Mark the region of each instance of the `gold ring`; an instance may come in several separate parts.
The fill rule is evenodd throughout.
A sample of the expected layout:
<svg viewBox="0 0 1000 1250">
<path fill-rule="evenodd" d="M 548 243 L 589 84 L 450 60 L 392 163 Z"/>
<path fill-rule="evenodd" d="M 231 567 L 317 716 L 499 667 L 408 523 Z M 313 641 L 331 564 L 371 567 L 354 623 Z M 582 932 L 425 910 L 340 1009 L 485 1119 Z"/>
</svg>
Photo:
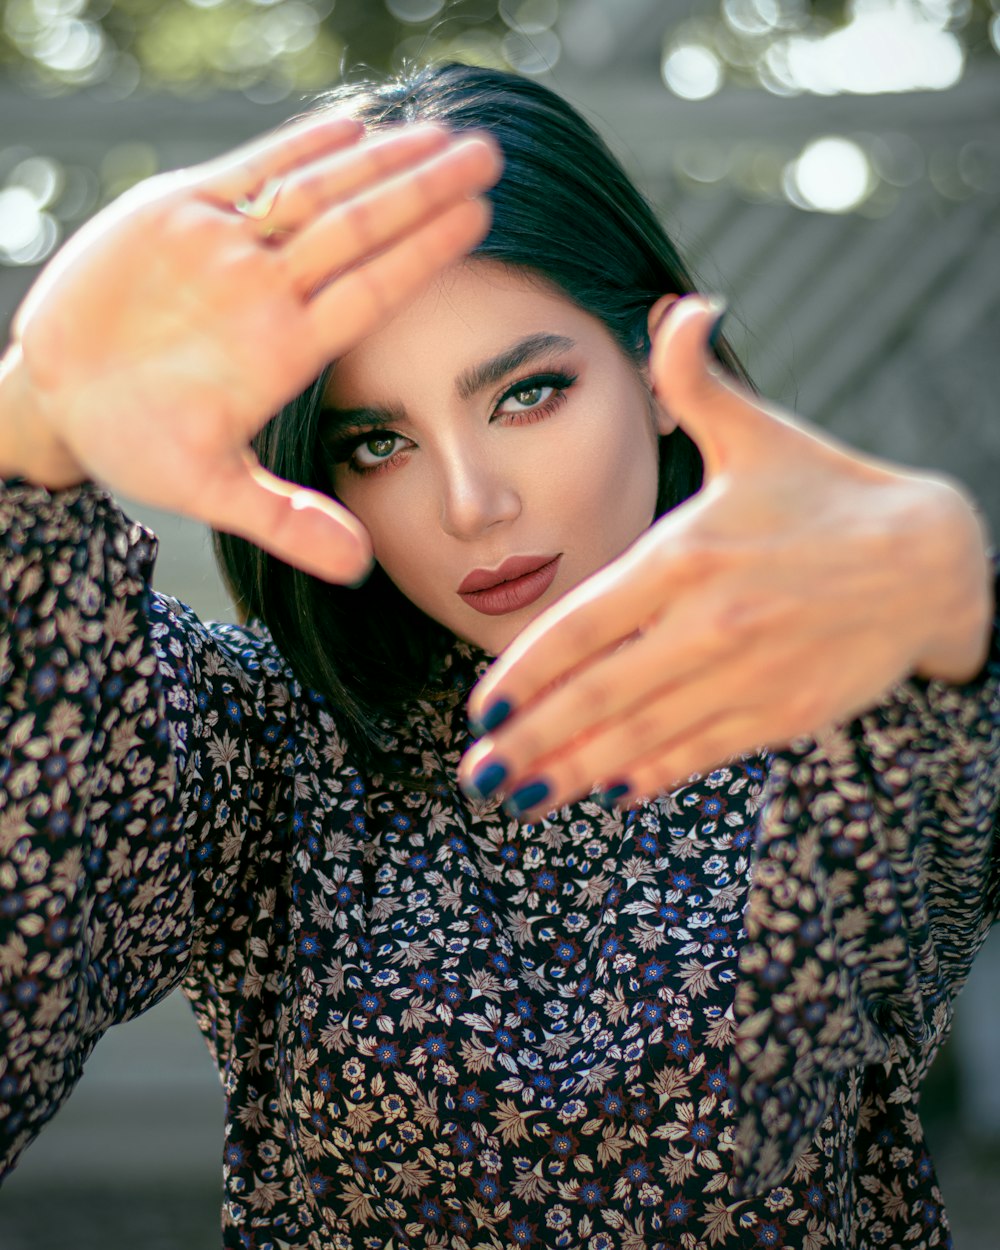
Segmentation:
<svg viewBox="0 0 1000 1250">
<path fill-rule="evenodd" d="M 274 206 L 283 184 L 283 180 L 279 177 L 274 177 L 267 182 L 256 196 L 242 196 L 233 205 L 235 211 L 242 215 L 257 221 L 262 221 L 268 217 Z"/>
</svg>

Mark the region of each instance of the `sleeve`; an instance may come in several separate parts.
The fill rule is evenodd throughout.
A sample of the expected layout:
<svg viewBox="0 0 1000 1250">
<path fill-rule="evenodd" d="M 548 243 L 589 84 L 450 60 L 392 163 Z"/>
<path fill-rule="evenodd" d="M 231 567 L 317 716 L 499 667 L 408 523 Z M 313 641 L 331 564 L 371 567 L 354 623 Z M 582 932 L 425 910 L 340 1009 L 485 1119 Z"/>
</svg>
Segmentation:
<svg viewBox="0 0 1000 1250">
<path fill-rule="evenodd" d="M 16 480 L 0 485 L 0 840 L 0 1178 L 70 1093 L 102 1032 L 160 1000 L 184 976 L 197 936 L 203 900 L 239 874 L 241 841 L 265 803 L 269 758 L 262 747 L 267 704 L 285 701 L 259 681 L 261 642 L 234 627 L 207 627 L 171 600 L 150 590 L 157 541 L 146 529 L 129 521 L 104 491 L 89 483 L 57 493 Z M 219 832 L 220 796 L 210 794 L 213 753 L 223 756 L 233 784 L 227 791 L 226 840 Z"/>
<path fill-rule="evenodd" d="M 736 1043 L 731 1077 L 737 1105 L 736 1176 L 741 1193 L 760 1192 L 780 1182 L 810 1142 L 830 1111 L 845 1071 L 893 1060 L 911 1090 L 918 1090 L 931 1057 L 950 1027 L 954 1000 L 1000 908 L 1000 856 L 996 829 L 1000 804 L 1000 623 L 996 619 L 989 657 L 977 678 L 963 686 L 913 679 L 894 688 L 868 713 L 817 742 L 802 742 L 774 756 L 761 812 L 736 1003 Z"/>
</svg>

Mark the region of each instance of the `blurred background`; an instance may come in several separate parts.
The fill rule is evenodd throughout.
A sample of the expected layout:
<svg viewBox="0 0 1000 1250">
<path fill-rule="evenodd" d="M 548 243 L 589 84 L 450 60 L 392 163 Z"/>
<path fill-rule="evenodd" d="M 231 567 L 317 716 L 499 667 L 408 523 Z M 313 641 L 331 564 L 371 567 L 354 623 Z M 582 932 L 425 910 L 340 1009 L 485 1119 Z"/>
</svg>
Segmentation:
<svg viewBox="0 0 1000 1250">
<path fill-rule="evenodd" d="M 140 178 L 212 156 L 300 111 L 315 93 L 347 77 L 445 57 L 517 69 L 561 91 L 595 123 L 653 199 L 706 289 L 725 293 L 732 306 L 730 332 L 763 391 L 859 447 L 908 464 L 945 469 L 971 486 L 997 535 L 1000 520 L 1000 0 L 347 0 L 0 0 L 0 321 L 5 326 L 41 264 L 80 223 Z M 205 1250 L 218 1246 L 222 1104 L 219 1084 L 183 999 L 175 994 L 140 1020 L 112 1031 L 96 1051 L 75 1094 L 0 1193 L 0 1245 L 6 1250 L 82 1247 Z M 995 1250 L 1000 1233 L 1000 941 L 990 942 L 960 1003 L 955 1033 L 934 1068 L 923 1103 L 959 1250 Z M 133 506 L 162 538 L 156 585 L 210 617 L 232 619 L 200 528 Z"/>
</svg>

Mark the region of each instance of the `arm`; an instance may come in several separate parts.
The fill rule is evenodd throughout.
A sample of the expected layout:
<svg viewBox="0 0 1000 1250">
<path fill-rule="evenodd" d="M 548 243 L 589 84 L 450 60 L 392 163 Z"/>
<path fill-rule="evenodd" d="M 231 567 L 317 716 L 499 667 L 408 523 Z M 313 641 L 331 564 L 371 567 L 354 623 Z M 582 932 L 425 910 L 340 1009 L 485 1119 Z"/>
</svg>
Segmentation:
<svg viewBox="0 0 1000 1250">
<path fill-rule="evenodd" d="M 985 663 L 970 681 L 960 684 L 916 678 L 901 684 L 850 725 L 775 755 L 761 816 L 736 1009 L 738 1025 L 733 1076 L 740 1095 L 739 1164 L 747 1191 L 761 1191 L 785 1175 L 829 1110 L 844 1070 L 892 1059 L 902 1075 L 898 1094 L 914 1102 L 931 1059 L 950 1029 L 955 999 L 1000 908 L 1000 618 L 996 619 Z"/>
<path fill-rule="evenodd" d="M 57 493 L 17 480 L 0 488 L 0 837 L 0 1178 L 70 1093 L 93 1047 L 107 1028 L 148 1008 L 207 957 L 203 935 L 253 874 L 251 859 L 281 832 L 269 826 L 295 771 L 289 758 L 290 675 L 270 640 L 240 626 L 204 625 L 180 604 L 149 589 L 157 541 L 147 530 L 128 521 L 105 492 L 88 482 Z M 212 1045 L 224 1050 L 229 1021 L 200 1021 Z"/>
<path fill-rule="evenodd" d="M 5 1170 L 69 1093 L 97 1039 L 109 1025 L 148 1006 L 175 984 L 184 968 L 191 940 L 192 890 L 183 834 L 176 821 L 178 792 L 172 748 L 164 716 L 165 686 L 150 639 L 140 624 L 156 544 L 148 533 L 124 521 L 104 494 L 85 484 L 58 496 L 22 482 L 5 485 L 0 496 L 0 606 L 3 610 L 0 669 L 3 784 L 0 788 L 0 866 L 5 886 L 0 941 L 3 1007 L 0 1011 L 0 1156 Z"/>
</svg>

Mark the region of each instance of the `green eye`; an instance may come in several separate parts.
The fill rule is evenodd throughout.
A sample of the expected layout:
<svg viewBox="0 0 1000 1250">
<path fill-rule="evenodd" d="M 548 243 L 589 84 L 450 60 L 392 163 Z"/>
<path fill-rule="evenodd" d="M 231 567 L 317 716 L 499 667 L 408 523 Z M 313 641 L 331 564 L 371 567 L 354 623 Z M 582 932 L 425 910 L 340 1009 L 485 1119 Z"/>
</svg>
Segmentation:
<svg viewBox="0 0 1000 1250">
<path fill-rule="evenodd" d="M 391 461 L 396 452 L 405 444 L 405 440 L 391 431 L 373 431 L 370 435 L 355 443 L 350 462 L 356 470 L 361 472 L 373 470 Z"/>
<path fill-rule="evenodd" d="M 528 407 L 536 405 L 541 399 L 544 390 L 549 389 L 541 386 L 536 385 L 516 392 L 512 396 L 518 403 Z"/>
</svg>

